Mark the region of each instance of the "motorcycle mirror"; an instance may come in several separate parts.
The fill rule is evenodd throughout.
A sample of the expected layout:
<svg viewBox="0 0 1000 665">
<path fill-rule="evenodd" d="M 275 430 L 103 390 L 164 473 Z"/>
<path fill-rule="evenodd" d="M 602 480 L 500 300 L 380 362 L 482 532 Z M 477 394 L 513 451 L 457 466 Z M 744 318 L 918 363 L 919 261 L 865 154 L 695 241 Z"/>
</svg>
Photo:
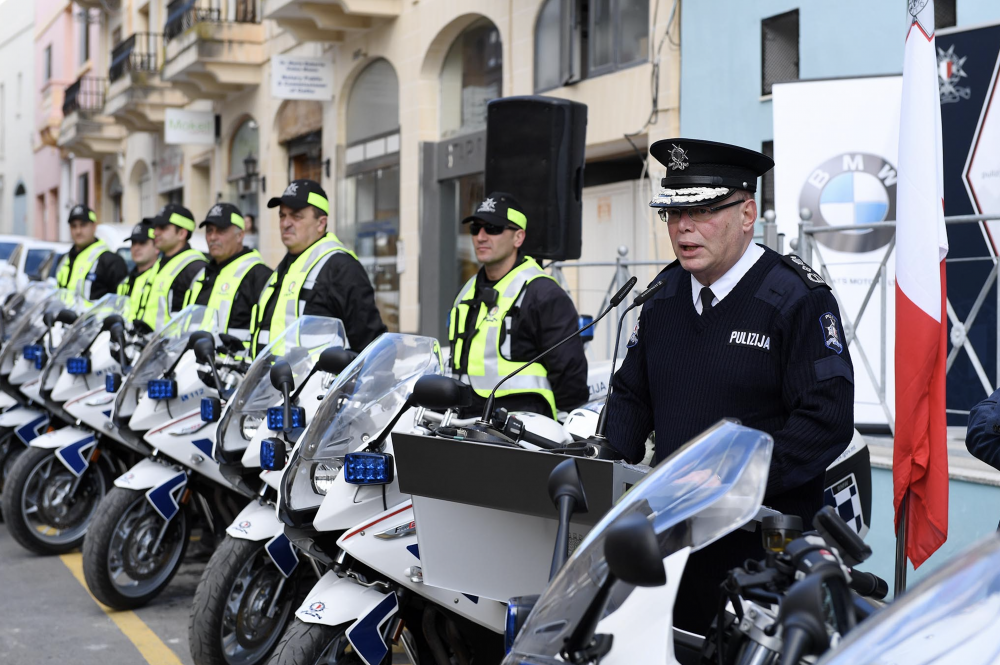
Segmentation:
<svg viewBox="0 0 1000 665">
<path fill-rule="evenodd" d="M 273 387 L 278 390 L 283 390 L 287 387 L 288 392 L 294 390 L 294 380 L 291 367 L 287 361 L 278 359 L 270 369 L 269 377 Z"/>
<path fill-rule="evenodd" d="M 215 345 L 210 336 L 207 338 L 203 337 L 196 340 L 193 345 L 193 349 L 196 359 L 201 363 L 209 365 L 214 365 Z"/>
<path fill-rule="evenodd" d="M 610 570 L 616 578 L 634 586 L 649 587 L 657 587 L 666 584 L 666 572 L 656 535 L 652 525 L 645 515 L 633 513 L 620 518 L 608 527 L 605 538 L 605 556 Z"/>
<path fill-rule="evenodd" d="M 358 353 L 339 347 L 328 347 L 322 351 L 316 365 L 319 370 L 335 375 L 339 375 L 357 357 Z"/>
<path fill-rule="evenodd" d="M 237 354 L 245 352 L 246 348 L 243 341 L 238 337 L 224 333 L 220 333 L 219 338 L 226 350 L 234 354 Z"/>
<path fill-rule="evenodd" d="M 77 313 L 70 309 L 64 307 L 57 315 L 55 320 L 58 322 L 69 325 L 75 323 L 78 318 Z"/>
<path fill-rule="evenodd" d="M 138 334 L 143 335 L 147 335 L 153 332 L 153 328 L 149 324 L 144 321 L 140 319 L 136 319 L 132 321 L 133 330 Z"/>
<path fill-rule="evenodd" d="M 576 501 L 576 512 L 587 512 L 587 502 L 583 486 L 575 460 L 567 459 L 556 466 L 550 474 L 548 481 L 548 490 L 550 498 L 558 509 L 560 501 L 563 497 L 570 497 Z"/>
<path fill-rule="evenodd" d="M 435 410 L 442 410 L 457 407 L 466 407 L 472 404 L 472 390 L 470 385 L 452 377 L 436 375 L 426 375 L 417 380 L 413 388 L 412 399 L 419 406 Z"/>
<path fill-rule="evenodd" d="M 214 338 L 211 332 L 200 330 L 191 334 L 187 346 L 188 349 L 195 349 L 199 341 L 206 339 L 210 340 L 212 342 L 214 351 Z"/>
<path fill-rule="evenodd" d="M 105 318 L 102 324 L 102 330 L 109 331 L 116 324 L 121 324 L 124 328 L 124 321 L 123 317 L 117 314 L 112 314 Z"/>
<path fill-rule="evenodd" d="M 43 316 L 43 322 L 46 328 L 51 328 L 54 324 L 56 319 L 54 312 L 46 312 Z"/>
</svg>

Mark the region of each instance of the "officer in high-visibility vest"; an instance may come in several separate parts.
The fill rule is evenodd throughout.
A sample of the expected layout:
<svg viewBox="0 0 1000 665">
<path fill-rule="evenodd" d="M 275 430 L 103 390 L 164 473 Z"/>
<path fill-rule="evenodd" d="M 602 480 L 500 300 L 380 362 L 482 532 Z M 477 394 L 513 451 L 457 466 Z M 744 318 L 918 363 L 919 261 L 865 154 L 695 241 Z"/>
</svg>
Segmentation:
<svg viewBox="0 0 1000 665">
<path fill-rule="evenodd" d="M 144 297 L 141 315 L 142 320 L 154 330 L 158 330 L 176 313 L 183 308 L 185 296 L 195 277 L 207 263 L 202 253 L 190 247 L 189 240 L 195 228 L 195 221 L 191 212 L 179 204 L 167 204 L 152 220 L 155 247 L 161 252 L 155 267 L 157 273 L 151 281 Z"/>
<path fill-rule="evenodd" d="M 253 309 L 272 272 L 257 251 L 244 246 L 244 218 L 237 206 L 227 203 L 218 203 L 211 208 L 200 226 L 206 228 L 206 239 L 211 259 L 202 271 L 198 273 L 185 300 L 185 304 L 205 305 L 217 319 L 217 329 L 238 337 L 248 342 Z"/>
<path fill-rule="evenodd" d="M 107 294 L 116 292 L 117 286 L 125 277 L 128 271 L 127 266 L 123 258 L 110 250 L 106 243 L 96 238 L 96 213 L 85 205 L 76 205 L 71 210 L 68 218 L 73 245 L 69 252 L 62 258 L 56 272 L 56 279 L 58 286 L 78 293 L 88 300 L 96 300 Z"/>
<path fill-rule="evenodd" d="M 466 283 L 455 300 L 449 319 L 452 373 L 472 385 L 476 403 L 467 413 L 480 413 L 488 397 L 500 379 L 577 330 L 579 317 L 572 300 L 553 278 L 544 272 L 535 260 L 520 253 L 528 222 L 522 206 L 509 194 L 495 191 L 483 201 L 474 213 L 461 222 L 469 225 L 477 258 L 483 265 L 477 274 Z M 507 381 L 496 394 L 495 405 L 509 410 L 528 411 L 555 417 L 558 411 L 568 411 L 585 402 L 589 395 L 587 380 L 587 363 L 581 339 L 574 338 Z"/>
<path fill-rule="evenodd" d="M 327 232 L 329 201 L 324 190 L 313 180 L 301 179 L 290 183 L 281 196 L 270 199 L 268 208 L 279 207 L 279 225 L 282 242 L 288 251 L 270 278 L 256 307 L 252 337 L 252 352 L 255 356 L 267 343 L 268 339 L 280 335 L 295 318 L 302 315 L 314 315 L 338 318 L 343 322 L 351 349 L 359 351 L 386 330 L 375 303 L 373 287 L 364 268 L 352 251 L 342 244 L 334 234 Z"/>
<path fill-rule="evenodd" d="M 118 286 L 117 294 L 129 297 L 128 314 L 129 320 L 133 320 L 138 316 L 141 306 L 145 289 L 151 278 L 156 274 L 153 268 L 156 262 L 158 253 L 153 242 L 154 234 L 152 226 L 148 218 L 134 226 L 129 239 L 131 256 L 135 265 L 125 278 Z"/>
</svg>

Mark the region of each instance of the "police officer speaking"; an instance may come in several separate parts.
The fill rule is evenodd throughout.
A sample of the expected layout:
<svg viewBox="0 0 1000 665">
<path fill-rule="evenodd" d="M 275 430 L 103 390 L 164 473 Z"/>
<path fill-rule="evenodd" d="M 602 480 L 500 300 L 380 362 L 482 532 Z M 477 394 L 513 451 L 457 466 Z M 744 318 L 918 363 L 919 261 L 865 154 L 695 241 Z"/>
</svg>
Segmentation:
<svg viewBox="0 0 1000 665">
<path fill-rule="evenodd" d="M 343 322 L 350 346 L 358 352 L 386 330 L 375 303 L 373 288 L 366 272 L 354 253 L 344 246 L 334 234 L 327 232 L 329 201 L 324 190 L 313 180 L 301 179 L 290 183 L 281 196 L 270 198 L 268 208 L 279 207 L 279 223 L 282 243 L 286 246 L 287 254 L 278 265 L 262 293 L 253 318 L 252 352 L 255 356 L 266 344 L 271 335 L 277 336 L 300 315 L 313 315 L 337 318 Z"/>
<path fill-rule="evenodd" d="M 271 270 L 264 262 L 258 251 L 244 247 L 244 218 L 237 206 L 227 203 L 218 203 L 211 208 L 200 227 L 206 227 L 206 239 L 211 259 L 207 266 L 197 275 L 185 300 L 185 304 L 205 305 L 217 318 L 218 329 L 244 340 L 248 345 L 252 310 L 271 274 Z"/>
<path fill-rule="evenodd" d="M 151 223 L 147 219 L 134 226 L 129 239 L 131 256 L 135 265 L 118 287 L 117 291 L 118 295 L 129 296 L 128 313 L 128 320 L 133 320 L 137 317 L 141 307 L 145 289 L 149 282 L 156 273 L 152 268 L 156 262 L 157 252 L 153 241 L 154 233 Z"/>
<path fill-rule="evenodd" d="M 758 177 L 773 168 L 773 161 L 762 154 L 735 146 L 699 140 L 671 139 L 654 142 L 649 152 L 667 168 L 661 191 L 650 204 L 666 223 L 676 260 L 657 276 L 665 285 L 644 305 L 622 366 L 613 379 L 607 434 L 609 441 L 628 461 L 637 462 L 644 453 L 643 441 L 654 430 L 657 462 L 721 418 L 733 418 L 773 436 L 774 446 L 764 504 L 782 512 L 801 516 L 806 526 L 822 505 L 825 469 L 846 449 L 853 435 L 853 369 L 836 301 L 824 280 L 796 256 L 784 256 L 751 242 L 758 208 L 753 197 Z M 675 613 L 679 627 L 703 634 L 717 609 L 719 586 L 728 571 L 747 558 L 764 556 L 759 536 L 741 530 L 693 555 L 682 581 Z"/>
<path fill-rule="evenodd" d="M 469 225 L 477 258 L 484 266 L 465 284 L 455 300 L 449 321 L 452 372 L 470 384 L 477 399 L 468 413 L 481 413 L 486 400 L 499 380 L 576 330 L 578 326 L 578 314 L 569 296 L 552 277 L 545 273 L 534 259 L 520 254 L 528 223 L 522 207 L 510 194 L 495 191 L 483 201 L 474 213 L 461 222 Z M 556 417 L 558 411 L 568 411 L 588 399 L 587 364 L 581 339 L 574 338 L 506 382 L 497 393 L 496 405 L 510 410 L 528 411 Z"/>
<path fill-rule="evenodd" d="M 73 245 L 69 252 L 62 258 L 56 273 L 56 279 L 58 287 L 78 292 L 87 300 L 96 300 L 107 294 L 116 292 L 117 286 L 125 277 L 128 271 L 124 259 L 110 250 L 106 243 L 96 238 L 96 212 L 83 205 L 76 205 L 71 210 L 68 218 Z"/>
<path fill-rule="evenodd" d="M 204 254 L 190 247 L 189 240 L 195 229 L 195 222 L 191 211 L 177 204 L 168 204 L 152 220 L 155 247 L 161 252 L 155 267 L 156 272 L 144 297 L 141 315 L 142 320 L 154 330 L 159 330 L 169 318 L 182 309 L 186 294 L 196 276 L 206 265 Z"/>
</svg>

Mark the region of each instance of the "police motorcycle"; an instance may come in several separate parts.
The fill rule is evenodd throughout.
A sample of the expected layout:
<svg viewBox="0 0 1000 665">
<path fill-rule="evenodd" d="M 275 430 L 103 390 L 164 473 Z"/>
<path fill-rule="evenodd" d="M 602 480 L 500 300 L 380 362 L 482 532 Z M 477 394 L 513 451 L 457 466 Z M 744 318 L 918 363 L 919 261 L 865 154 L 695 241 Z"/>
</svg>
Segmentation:
<svg viewBox="0 0 1000 665">
<path fill-rule="evenodd" d="M 101 433 L 80 425 L 64 408 L 65 402 L 77 400 L 104 388 L 106 373 L 119 370 L 118 361 L 112 354 L 106 322 L 120 320 L 127 307 L 127 298 L 108 294 L 78 318 L 73 310 L 63 309 L 54 317 L 68 327 L 62 342 L 47 361 L 38 381 L 33 384 L 32 398 L 57 422 L 65 425 L 31 439 L 20 464 L 12 469 L 5 495 L 8 528 L 16 540 L 26 548 L 40 554 L 54 554 L 69 551 L 79 546 L 100 501 L 116 476 L 127 467 L 128 451 Z"/>
<path fill-rule="evenodd" d="M 223 539 L 206 566 L 196 590 L 189 623 L 189 641 L 195 665 L 238 663 L 245 665 L 264 662 L 286 628 L 292 612 L 319 577 L 315 561 L 302 562 L 283 531 L 284 525 L 276 516 L 276 507 L 281 471 L 261 470 L 259 457 L 260 443 L 265 437 L 281 437 L 292 446 L 306 424 L 314 421 L 321 400 L 336 376 L 354 356 L 346 350 L 346 334 L 341 320 L 306 315 L 297 319 L 258 355 L 234 395 L 228 400 L 221 418 L 218 398 L 207 397 L 202 400 L 202 420 L 219 420 L 213 453 L 223 475 L 253 498 L 228 526 Z M 284 390 L 296 405 L 289 409 L 287 427 L 283 405 Z"/>
<path fill-rule="evenodd" d="M 223 525 L 231 521 L 245 496 L 223 477 L 211 456 L 216 424 L 200 420 L 200 398 L 207 396 L 227 398 L 233 393 L 249 365 L 241 358 L 245 350 L 240 339 L 216 333 L 217 317 L 206 307 L 192 305 L 180 311 L 145 347 L 125 380 L 112 374 L 107 380 L 107 391 L 116 393 L 112 418 L 122 437 L 136 445 L 145 440 L 152 453 L 119 476 L 101 503 L 83 544 L 83 571 L 89 590 L 99 601 L 115 609 L 133 609 L 150 601 L 170 582 L 184 558 L 194 521 L 201 520 L 203 540 L 210 541 Z"/>
</svg>

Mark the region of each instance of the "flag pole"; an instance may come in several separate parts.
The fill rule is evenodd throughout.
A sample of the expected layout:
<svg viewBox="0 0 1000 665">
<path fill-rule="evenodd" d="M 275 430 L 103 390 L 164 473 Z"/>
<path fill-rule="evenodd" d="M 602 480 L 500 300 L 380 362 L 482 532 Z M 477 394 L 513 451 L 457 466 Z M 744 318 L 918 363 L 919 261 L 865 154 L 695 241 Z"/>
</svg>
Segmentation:
<svg viewBox="0 0 1000 665">
<path fill-rule="evenodd" d="M 896 540 L 894 594 L 894 598 L 898 598 L 906 589 L 907 566 L 906 549 L 908 512 L 907 507 L 909 495 L 909 490 L 907 490 L 900 504 L 899 511 L 899 525 L 896 532 Z"/>
</svg>

